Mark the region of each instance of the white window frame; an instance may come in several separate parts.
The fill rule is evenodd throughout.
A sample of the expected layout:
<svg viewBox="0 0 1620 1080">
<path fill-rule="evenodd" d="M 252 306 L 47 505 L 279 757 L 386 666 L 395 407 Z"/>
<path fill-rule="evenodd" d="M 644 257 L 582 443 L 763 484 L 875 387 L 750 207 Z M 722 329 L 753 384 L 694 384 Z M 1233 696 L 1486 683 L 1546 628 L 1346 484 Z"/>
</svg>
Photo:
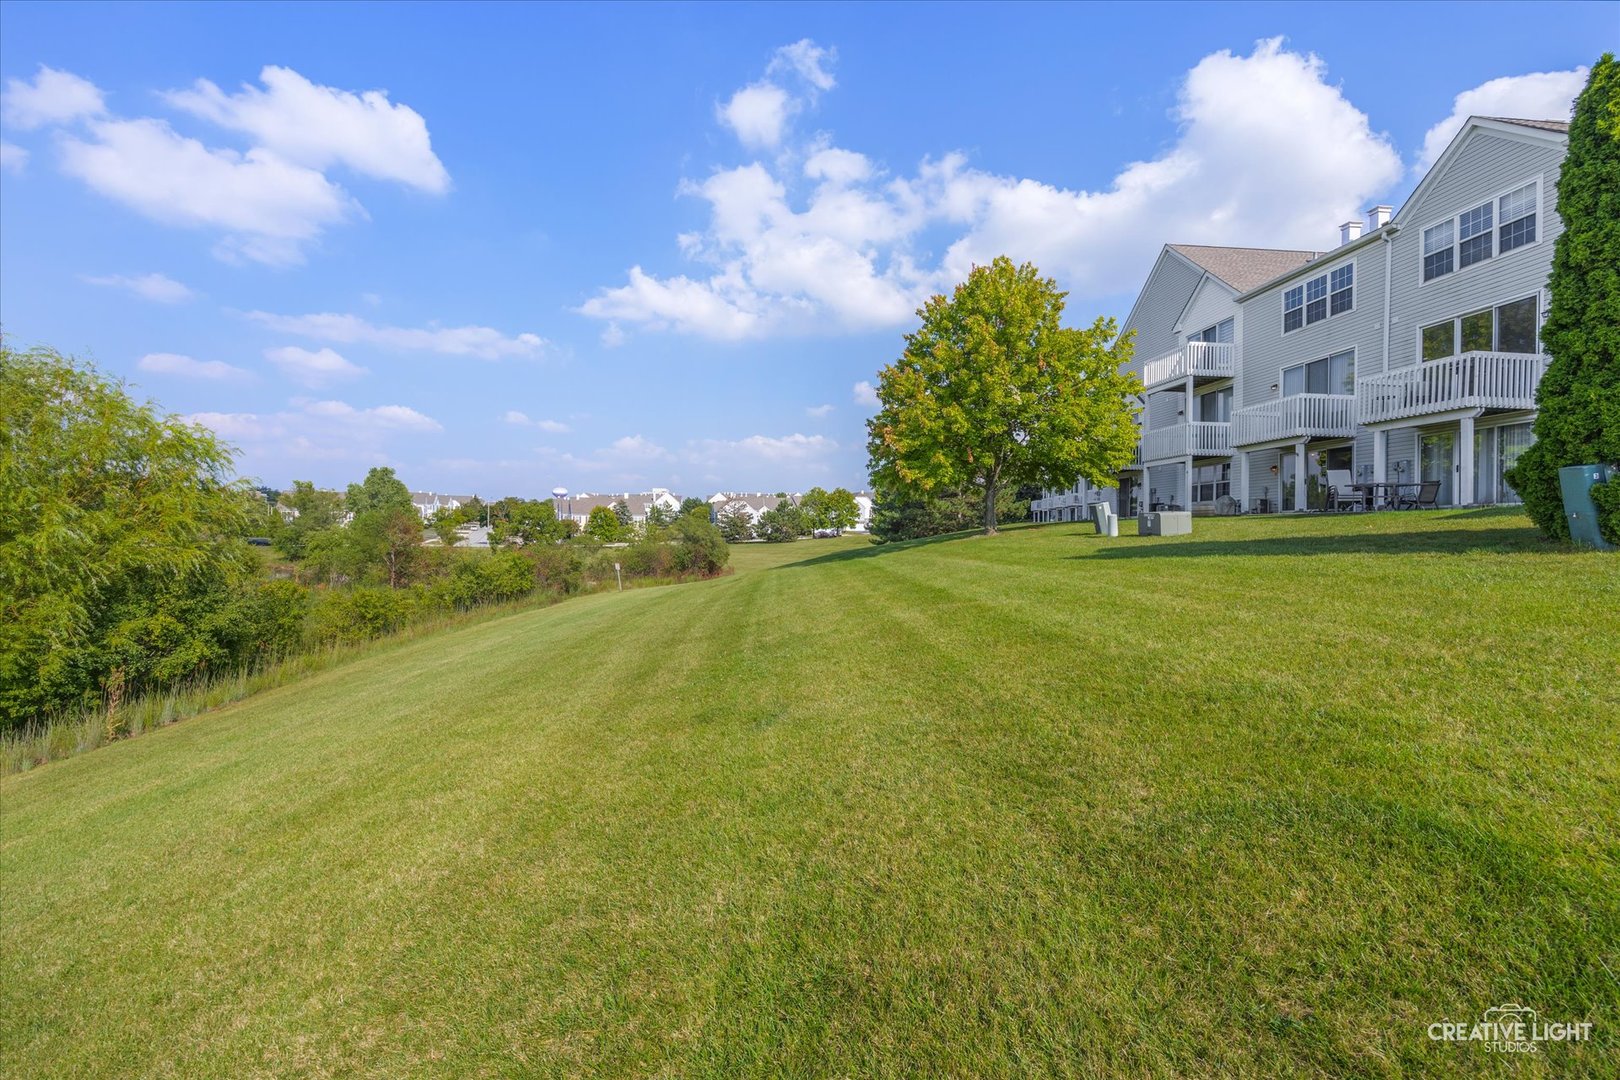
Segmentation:
<svg viewBox="0 0 1620 1080">
<path fill-rule="evenodd" d="M 1359 275 L 1356 269 L 1356 259 L 1352 257 L 1313 273 L 1282 289 L 1279 294 L 1281 309 L 1280 329 L 1281 336 L 1301 332 L 1328 322 L 1333 319 L 1354 314 L 1358 307 L 1360 286 Z M 1351 302 L 1348 308 L 1335 314 L 1332 310 L 1332 275 L 1346 267 L 1351 268 Z M 1308 286 L 1319 280 L 1323 281 L 1324 293 L 1322 299 L 1326 312 L 1319 320 L 1309 320 L 1306 314 L 1311 302 Z M 1297 289 L 1301 295 L 1301 326 L 1291 330 L 1286 327 L 1287 305 L 1287 295 Z"/>
<path fill-rule="evenodd" d="M 1493 344 L 1491 352 L 1499 352 L 1497 345 L 1500 335 L 1498 310 L 1505 306 L 1530 300 L 1535 301 L 1536 313 L 1535 338 L 1536 353 L 1511 355 L 1544 355 L 1540 338 L 1540 330 L 1543 323 L 1543 311 L 1541 301 L 1541 290 L 1534 293 L 1515 297 L 1492 304 L 1483 309 L 1477 308 L 1452 317 L 1448 320 L 1438 320 L 1416 327 L 1415 356 L 1416 364 L 1434 363 L 1461 355 L 1461 320 L 1488 310 L 1492 316 L 1492 332 Z M 1423 330 L 1447 321 L 1451 323 L 1453 330 L 1453 351 L 1447 356 L 1434 361 L 1425 361 L 1423 355 Z"/>
<path fill-rule="evenodd" d="M 1416 230 L 1416 277 L 1419 288 L 1449 280 L 1476 267 L 1494 264 L 1497 260 L 1539 247 L 1546 240 L 1547 220 L 1543 198 L 1543 174 L 1538 172 L 1533 177 L 1521 179 L 1490 196 L 1489 200 L 1481 199 L 1463 207 L 1448 217 L 1434 219 Z M 1536 239 L 1502 253 L 1500 245 L 1500 207 L 1502 198 L 1531 184 L 1536 187 L 1533 198 L 1537 223 Z M 1466 267 L 1461 265 L 1461 216 L 1487 204 L 1491 206 L 1493 223 L 1490 232 L 1492 239 L 1492 253 L 1490 257 L 1475 262 Z M 1423 235 L 1431 229 L 1449 222 L 1452 229 L 1452 270 L 1431 279 L 1424 279 Z"/>
<path fill-rule="evenodd" d="M 1343 353 L 1349 353 L 1351 357 L 1352 382 L 1349 396 L 1354 396 L 1355 392 L 1358 347 L 1353 346 L 1348 349 L 1338 349 L 1324 356 L 1316 357 L 1310 360 L 1287 365 L 1279 370 L 1278 380 L 1279 398 L 1299 395 L 1289 395 L 1286 391 L 1286 371 L 1306 368 L 1312 364 L 1327 361 Z M 1300 393 L 1312 393 L 1308 389 Z"/>
</svg>

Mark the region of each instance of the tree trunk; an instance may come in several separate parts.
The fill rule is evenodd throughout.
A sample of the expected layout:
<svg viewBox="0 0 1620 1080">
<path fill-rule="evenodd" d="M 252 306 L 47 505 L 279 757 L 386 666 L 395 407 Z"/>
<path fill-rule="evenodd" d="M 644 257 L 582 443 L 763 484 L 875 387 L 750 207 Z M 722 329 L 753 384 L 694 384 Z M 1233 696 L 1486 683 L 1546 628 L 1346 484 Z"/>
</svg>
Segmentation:
<svg viewBox="0 0 1620 1080">
<path fill-rule="evenodd" d="M 984 520 L 984 535 L 995 535 L 997 531 L 996 505 L 999 485 L 999 479 L 993 476 L 988 478 L 985 487 Z"/>
</svg>

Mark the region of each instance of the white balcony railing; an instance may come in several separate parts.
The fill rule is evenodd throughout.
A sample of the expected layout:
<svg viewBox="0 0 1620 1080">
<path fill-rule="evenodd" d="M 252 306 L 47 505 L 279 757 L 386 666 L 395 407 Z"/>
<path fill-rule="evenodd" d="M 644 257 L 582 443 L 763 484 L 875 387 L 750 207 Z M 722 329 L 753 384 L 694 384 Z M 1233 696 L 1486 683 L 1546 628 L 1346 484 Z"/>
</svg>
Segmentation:
<svg viewBox="0 0 1620 1080">
<path fill-rule="evenodd" d="M 1534 409 L 1536 388 L 1550 361 L 1542 355 L 1473 352 L 1357 380 L 1357 415 L 1360 423 L 1374 423 L 1468 408 Z"/>
<path fill-rule="evenodd" d="M 1231 454 L 1230 424 L 1221 422 L 1191 422 L 1148 431 L 1145 435 L 1141 452 L 1144 459 L 1150 462 L 1189 457 L 1227 456 Z"/>
<path fill-rule="evenodd" d="M 1238 410 L 1233 414 L 1231 442 L 1233 446 L 1244 446 L 1291 439 L 1351 437 L 1355 434 L 1355 395 L 1298 394 Z"/>
<path fill-rule="evenodd" d="M 1146 389 L 1192 376 L 1196 379 L 1233 377 L 1236 366 L 1236 345 L 1231 343 L 1189 342 L 1175 351 L 1146 362 L 1143 367 L 1143 382 Z"/>
</svg>

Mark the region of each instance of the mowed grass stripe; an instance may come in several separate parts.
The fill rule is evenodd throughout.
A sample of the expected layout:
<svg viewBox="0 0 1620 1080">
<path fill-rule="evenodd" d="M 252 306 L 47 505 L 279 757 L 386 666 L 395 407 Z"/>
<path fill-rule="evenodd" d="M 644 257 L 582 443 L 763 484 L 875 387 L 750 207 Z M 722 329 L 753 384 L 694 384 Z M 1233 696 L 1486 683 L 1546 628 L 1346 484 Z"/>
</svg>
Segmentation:
<svg viewBox="0 0 1620 1080">
<path fill-rule="evenodd" d="M 735 576 L 697 585 L 596 596 L 402 645 L 218 713 L 4 782 L 0 862 L 5 904 L 4 1065 L 15 1075 L 1473 1075 L 1511 1068 L 1597 1075 L 1616 1049 L 1619 924 L 1614 661 L 1614 563 L 1545 547 L 1512 515 L 1443 514 L 1201 523 L 1193 540 L 1098 540 L 1071 526 L 881 549 L 826 543 L 737 549 Z M 1600 1042 L 1519 1064 L 1428 1042 L 1422 1027 L 1509 1000 L 1598 1021 Z M 1344 668 L 1381 673 L 1356 690 L 1334 674 Z"/>
</svg>

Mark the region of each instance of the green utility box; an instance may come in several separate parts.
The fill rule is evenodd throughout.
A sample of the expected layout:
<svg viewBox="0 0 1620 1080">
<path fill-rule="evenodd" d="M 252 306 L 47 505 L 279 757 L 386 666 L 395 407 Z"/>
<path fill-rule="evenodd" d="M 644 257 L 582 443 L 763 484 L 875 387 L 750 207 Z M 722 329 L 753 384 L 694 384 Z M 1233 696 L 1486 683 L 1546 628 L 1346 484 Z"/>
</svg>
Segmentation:
<svg viewBox="0 0 1620 1080">
<path fill-rule="evenodd" d="M 1559 471 L 1562 499 L 1572 539 L 1577 543 L 1605 550 L 1612 550 L 1613 546 L 1604 540 L 1600 533 L 1596 507 L 1591 492 L 1593 486 L 1615 479 L 1614 472 L 1608 465 L 1597 464 L 1562 467 Z"/>
</svg>

